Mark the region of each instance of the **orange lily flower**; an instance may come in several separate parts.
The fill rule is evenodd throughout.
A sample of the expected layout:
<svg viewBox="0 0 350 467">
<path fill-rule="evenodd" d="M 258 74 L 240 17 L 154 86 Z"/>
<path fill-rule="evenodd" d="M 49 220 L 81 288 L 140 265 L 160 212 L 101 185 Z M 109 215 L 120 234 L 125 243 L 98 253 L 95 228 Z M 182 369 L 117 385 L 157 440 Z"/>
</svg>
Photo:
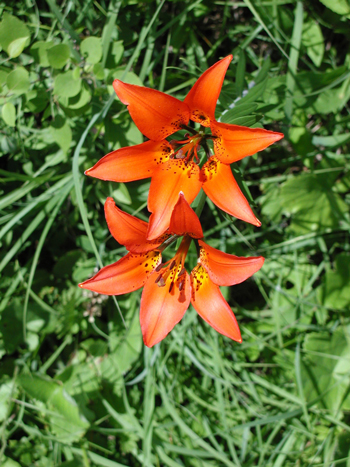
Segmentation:
<svg viewBox="0 0 350 467">
<path fill-rule="evenodd" d="M 141 299 L 140 320 L 144 343 L 150 347 L 161 341 L 182 318 L 190 303 L 204 320 L 218 332 L 238 342 L 242 342 L 240 331 L 234 314 L 220 292 L 219 285 L 233 285 L 243 282 L 263 266 L 264 257 L 239 257 L 221 252 L 202 242 L 203 234 L 199 220 L 181 192 L 171 215 L 169 228 L 165 234 L 154 240 L 147 240 L 148 224 L 116 208 L 113 198 L 107 198 L 105 205 L 105 215 L 110 232 L 118 242 L 126 246 L 130 253 L 114 263 L 101 269 L 95 276 L 81 284 L 80 287 L 107 295 L 120 295 L 144 287 Z M 192 239 L 198 242 L 199 248 L 198 263 L 189 276 L 185 268 L 185 260 Z M 173 241 L 182 235 L 183 239 L 174 257 L 166 263 L 162 263 L 162 251 Z"/>
<path fill-rule="evenodd" d="M 148 208 L 151 213 L 147 237 L 153 241 L 166 230 L 180 190 L 184 193 L 187 201 L 191 204 L 202 187 L 211 200 L 221 209 L 233 216 L 257 226 L 261 225 L 260 221 L 256 218 L 233 176 L 229 164 L 260 151 L 282 138 L 283 134 L 265 130 L 221 123 L 215 120 L 215 109 L 226 71 L 232 59 L 231 54 L 204 72 L 194 85 L 183 102 L 166 94 L 153 89 L 132 85 L 115 80 L 113 86 L 120 100 L 127 105 L 130 114 L 137 127 L 150 141 L 128 148 L 119 149 L 106 155 L 93 167 L 84 173 L 103 180 L 125 182 L 152 177 L 148 203 Z M 187 136 L 185 140 L 168 142 L 165 138 L 184 128 L 194 134 Z M 202 167 L 199 166 L 198 149 L 200 145 L 205 147 L 208 159 Z M 190 120 L 200 123 L 204 128 L 198 132 L 187 126 Z M 213 140 L 215 154 L 211 155 L 207 143 L 208 138 Z M 211 134 L 205 134 L 205 128 L 210 128 Z"/>
</svg>

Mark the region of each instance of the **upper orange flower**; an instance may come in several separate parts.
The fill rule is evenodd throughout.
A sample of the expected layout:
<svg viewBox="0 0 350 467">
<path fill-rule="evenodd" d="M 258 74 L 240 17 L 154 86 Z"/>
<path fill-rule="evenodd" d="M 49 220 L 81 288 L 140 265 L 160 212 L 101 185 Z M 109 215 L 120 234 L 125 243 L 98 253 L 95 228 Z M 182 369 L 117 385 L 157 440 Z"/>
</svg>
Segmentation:
<svg viewBox="0 0 350 467">
<path fill-rule="evenodd" d="M 89 175 L 104 180 L 124 182 L 152 177 L 148 203 L 148 208 L 151 214 L 147 239 L 155 239 L 165 231 L 169 225 L 171 214 L 181 190 L 190 204 L 194 200 L 202 187 L 211 200 L 222 210 L 238 218 L 257 226 L 261 225 L 260 221 L 256 218 L 233 176 L 229 164 L 260 151 L 282 138 L 283 134 L 256 128 L 250 128 L 217 122 L 215 118 L 215 109 L 226 71 L 233 56 L 229 55 L 212 66 L 197 80 L 183 102 L 157 90 L 124 83 L 119 80 L 114 81 L 113 86 L 120 100 L 127 105 L 132 118 L 139 129 L 150 141 L 128 148 L 119 149 L 106 155 L 93 167 L 85 172 Z M 190 132 L 184 141 L 169 141 L 165 139 L 177 131 L 185 128 Z M 200 168 L 197 152 L 200 145 L 206 148 L 207 161 Z M 200 123 L 204 128 L 198 132 L 187 126 L 190 120 Z M 207 139 L 213 139 L 214 155 L 211 154 L 207 144 Z M 211 134 L 205 134 L 206 127 L 210 127 Z"/>
<path fill-rule="evenodd" d="M 220 292 L 219 285 L 233 285 L 242 282 L 260 269 L 264 261 L 264 257 L 255 257 L 245 258 L 223 253 L 202 242 L 203 232 L 198 218 L 185 199 L 182 193 L 180 193 L 171 217 L 169 230 L 161 237 L 151 241 L 147 240 L 148 224 L 118 209 L 111 197 L 107 199 L 105 205 L 105 215 L 110 232 L 118 242 L 126 246 L 130 252 L 118 261 L 101 269 L 95 276 L 81 284 L 80 287 L 107 295 L 120 295 L 144 287 L 141 299 L 140 320 L 144 343 L 150 347 L 162 340 L 182 318 L 190 303 L 191 303 L 201 317 L 220 333 L 238 342 L 242 342 L 240 331 L 235 316 Z M 197 239 L 199 246 L 198 263 L 189 276 L 185 268 L 185 260 L 192 239 Z M 162 252 L 170 243 L 180 236 L 184 236 L 174 258 L 162 264 Z"/>
</svg>

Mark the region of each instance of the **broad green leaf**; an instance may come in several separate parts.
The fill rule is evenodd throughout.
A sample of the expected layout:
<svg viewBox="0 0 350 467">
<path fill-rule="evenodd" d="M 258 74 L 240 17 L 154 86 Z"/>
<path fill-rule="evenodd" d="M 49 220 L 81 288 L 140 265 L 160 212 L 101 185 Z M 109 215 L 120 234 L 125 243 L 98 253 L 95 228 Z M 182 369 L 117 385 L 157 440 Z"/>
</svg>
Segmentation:
<svg viewBox="0 0 350 467">
<path fill-rule="evenodd" d="M 36 88 L 26 93 L 26 104 L 25 102 L 26 107 L 29 111 L 33 113 L 37 113 L 41 112 L 48 106 L 49 102 L 49 95 L 45 88 Z"/>
<path fill-rule="evenodd" d="M 321 73 L 309 72 L 304 72 L 298 73 L 295 84 L 294 101 L 297 107 L 304 108 L 310 108 L 313 113 L 314 111 L 313 105 L 318 96 L 317 92 L 323 88 L 333 84 L 336 81 L 342 78 L 348 71 L 345 67 L 340 67 L 333 70 Z"/>
<path fill-rule="evenodd" d="M 124 52 L 124 50 L 123 41 L 116 41 L 112 43 L 112 44 L 109 48 L 105 66 L 108 69 L 112 69 L 116 67 L 120 62 L 123 56 Z"/>
<path fill-rule="evenodd" d="M 58 74 L 55 79 L 54 84 L 54 93 L 60 97 L 65 97 L 69 98 L 75 96 L 79 93 L 81 89 L 82 81 L 80 78 L 76 79 L 74 77 L 73 70 L 68 71 L 63 73 Z"/>
<path fill-rule="evenodd" d="M 56 69 L 60 69 L 64 67 L 66 64 L 70 56 L 70 50 L 68 45 L 66 44 L 58 44 L 54 46 L 47 49 L 47 55 L 48 61 L 51 66 Z"/>
<path fill-rule="evenodd" d="M 22 37 L 15 40 L 10 43 L 7 49 L 8 55 L 12 58 L 18 57 L 22 52 L 28 43 L 28 38 L 26 37 Z"/>
<path fill-rule="evenodd" d="M 121 339 L 120 343 L 115 350 L 119 368 L 122 373 L 124 373 L 130 370 L 133 363 L 137 361 L 140 355 L 143 346 L 142 342 L 142 338 L 140 325 L 137 312 L 130 325 L 125 339 Z"/>
<path fill-rule="evenodd" d="M 61 116 L 57 116 L 50 126 L 50 132 L 54 140 L 61 148 L 64 152 L 68 152 L 72 138 L 72 132 L 70 127 L 68 121 Z"/>
<path fill-rule="evenodd" d="M 2 48 L 6 51 L 11 58 L 17 57 L 30 42 L 30 33 L 25 23 L 20 20 L 16 17 L 4 12 L 2 18 L 0 25 L 0 44 Z M 11 43 L 13 45 L 10 47 Z M 19 42 L 15 42 L 19 40 Z"/>
<path fill-rule="evenodd" d="M 131 205 L 132 201 L 126 185 L 124 183 L 120 183 L 118 184 L 118 188 L 114 190 L 111 196 L 114 198 L 117 203 L 119 202 L 123 204 Z"/>
<path fill-rule="evenodd" d="M 8 72 L 4 70 L 0 70 L 0 85 L 2 85 L 6 83 L 7 77 L 9 73 Z"/>
<path fill-rule="evenodd" d="M 317 175 L 310 173 L 305 173 L 292 178 L 283 184 L 280 190 L 279 201 L 285 213 L 291 217 L 291 224 L 289 229 L 298 234 L 330 228 L 338 228 L 340 221 L 344 218 L 344 214 L 348 211 L 348 207 L 341 197 L 336 193 L 332 189 L 337 177 L 334 173 Z"/>
<path fill-rule="evenodd" d="M 134 73 L 132 72 L 128 72 L 124 78 L 124 82 L 125 82 L 129 84 L 135 84 L 133 85 L 143 86 L 143 84 L 139 77 Z M 115 70 L 111 72 L 109 76 L 114 80 L 115 79 L 120 79 L 122 78 L 124 74 L 124 70 Z M 108 87 L 114 89 L 112 88 L 114 87 L 110 86 Z"/>
<path fill-rule="evenodd" d="M 350 310 L 350 255 L 346 253 L 340 253 L 335 259 L 334 270 L 327 271 L 324 277 L 322 286 L 318 289 L 320 302 L 327 307 L 337 310 Z"/>
<path fill-rule="evenodd" d="M 338 134 L 340 135 L 322 136 L 316 136 L 318 135 L 313 136 L 312 141 L 312 142 L 315 146 L 320 145 L 322 146 L 334 148 L 342 145 L 350 141 L 350 134 Z"/>
<path fill-rule="evenodd" d="M 23 343 L 23 333 L 22 318 L 23 314 L 22 312 L 23 306 L 19 300 L 15 300 L 9 305 L 8 305 L 1 315 L 0 326 L 0 333 L 2 334 L 3 344 L 7 354 L 11 354 L 17 350 Z"/>
<path fill-rule="evenodd" d="M 323 114 L 328 114 L 331 112 L 336 113 L 341 111 L 348 102 L 350 98 L 350 78 L 343 81 L 343 83 L 338 87 L 332 89 L 328 89 L 321 93 L 314 104 L 314 108 L 316 112 Z"/>
<path fill-rule="evenodd" d="M 320 0 L 325 6 L 334 12 L 340 15 L 343 15 L 350 16 L 350 4 L 349 0 Z"/>
<path fill-rule="evenodd" d="M 283 211 L 279 197 L 280 197 L 280 191 L 278 185 L 274 184 L 268 184 L 264 189 L 264 194 L 260 199 L 260 203 L 262 207 L 261 209 L 262 213 L 274 222 L 279 222 L 281 218 Z"/>
<path fill-rule="evenodd" d="M 91 94 L 90 89 L 88 85 L 84 80 L 82 83 L 81 91 L 78 94 L 74 96 L 69 98 L 67 104 L 67 108 L 74 110 L 76 110 L 80 109 L 86 105 L 91 101 Z"/>
<path fill-rule="evenodd" d="M 305 156 L 311 152 L 315 150 L 315 148 L 312 143 L 312 136 L 309 130 L 305 127 L 290 127 L 288 134 L 289 138 L 293 145 L 295 149 L 297 154 Z"/>
<path fill-rule="evenodd" d="M 50 66 L 49 60 L 48 59 L 47 50 L 53 47 L 54 47 L 54 43 L 51 41 L 46 42 L 42 41 L 37 41 L 31 46 L 30 51 L 31 54 L 34 58 L 41 66 L 46 67 Z"/>
<path fill-rule="evenodd" d="M 315 65 L 318 67 L 321 65 L 323 57 L 324 51 L 324 40 L 320 26 L 314 20 L 304 23 L 303 27 L 302 38 L 302 42 L 306 49 L 307 53 Z"/>
<path fill-rule="evenodd" d="M 335 416 L 341 403 L 344 410 L 350 410 L 350 396 L 348 391 L 350 371 L 350 351 L 349 328 L 344 326 L 333 333 L 327 332 L 315 332 L 308 334 L 304 342 L 303 350 L 305 356 L 302 361 L 301 374 L 304 395 L 307 402 L 310 402 L 318 397 L 322 396 L 321 403 Z"/>
<path fill-rule="evenodd" d="M 21 467 L 21 465 L 17 462 L 14 460 L 10 458 L 6 458 L 5 456 L 4 461 L 1 465 L 1 467 Z"/>
<path fill-rule="evenodd" d="M 266 270 L 270 277 L 277 277 L 281 280 L 277 288 L 271 290 L 271 299 L 273 302 L 273 306 L 278 312 L 278 318 L 281 327 L 288 325 L 292 325 L 298 322 L 306 324 L 310 323 L 314 313 L 315 295 L 314 290 L 305 290 L 310 278 L 316 269 L 315 265 L 311 264 L 305 255 L 301 255 L 296 262 L 292 256 L 284 256 L 282 261 L 267 261 Z"/>
<path fill-rule="evenodd" d="M 10 102 L 3 104 L 2 111 L 2 117 L 5 123 L 9 126 L 13 127 L 15 126 L 16 118 L 16 110 L 14 105 Z"/>
<path fill-rule="evenodd" d="M 0 422 L 4 421 L 8 415 L 9 404 L 10 400 L 11 394 L 13 391 L 13 384 L 12 382 L 8 382 L 0 385 Z"/>
<path fill-rule="evenodd" d="M 80 49 L 81 54 L 85 57 L 87 62 L 92 64 L 96 64 L 97 63 L 101 60 L 102 56 L 102 50 L 101 39 L 97 37 L 89 37 L 85 39 L 81 42 Z"/>
<path fill-rule="evenodd" d="M 100 80 L 104 79 L 104 69 L 102 64 L 98 63 L 93 66 L 93 73 L 95 74 L 96 78 Z"/>
<path fill-rule="evenodd" d="M 46 405 L 47 410 L 52 411 L 57 413 L 57 415 L 50 414 L 49 418 L 52 432 L 56 434 L 59 439 L 64 440 L 69 443 L 76 441 L 82 436 L 89 425 L 87 421 L 79 412 L 78 406 L 73 398 L 67 393 L 63 387 L 53 380 L 41 378 L 37 376 L 22 375 L 18 377 L 18 384 L 27 392 L 30 397 L 39 401 Z"/>
<path fill-rule="evenodd" d="M 19 66 L 9 73 L 6 80 L 9 91 L 18 95 L 25 93 L 29 88 L 30 84 L 29 79 L 29 75 L 27 71 L 24 67 Z"/>
</svg>

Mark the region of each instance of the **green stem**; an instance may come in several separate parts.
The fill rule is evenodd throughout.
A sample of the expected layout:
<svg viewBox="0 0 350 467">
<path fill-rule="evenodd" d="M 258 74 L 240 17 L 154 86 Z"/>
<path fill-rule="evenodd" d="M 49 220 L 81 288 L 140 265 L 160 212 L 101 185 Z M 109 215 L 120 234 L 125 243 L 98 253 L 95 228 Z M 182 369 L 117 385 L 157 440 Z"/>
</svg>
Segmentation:
<svg viewBox="0 0 350 467">
<path fill-rule="evenodd" d="M 193 135 L 195 135 L 199 132 L 193 128 L 189 127 L 191 126 L 186 125 L 182 125 L 182 129 L 186 130 L 192 134 Z"/>
</svg>

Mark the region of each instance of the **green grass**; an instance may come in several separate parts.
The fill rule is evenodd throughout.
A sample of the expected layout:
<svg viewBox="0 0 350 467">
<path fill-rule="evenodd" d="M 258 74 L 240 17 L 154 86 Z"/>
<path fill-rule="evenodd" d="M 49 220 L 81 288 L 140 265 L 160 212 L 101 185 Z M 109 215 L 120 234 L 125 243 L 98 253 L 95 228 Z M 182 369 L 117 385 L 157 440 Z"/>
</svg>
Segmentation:
<svg viewBox="0 0 350 467">
<path fill-rule="evenodd" d="M 295 467 L 350 466 L 350 270 L 349 217 L 350 165 L 350 56 L 348 52 L 350 10 L 344 0 L 314 1 L 245 0 L 241 2 L 199 0 L 157 1 L 51 1 L 0 3 L 0 109 L 0 277 L 0 467 L 224 466 Z M 264 255 L 265 267 L 242 285 L 222 289 L 240 324 L 244 343 L 239 345 L 222 336 L 203 323 L 192 308 L 164 341 L 149 350 L 143 345 L 138 317 L 140 292 L 112 299 L 81 291 L 77 286 L 101 266 L 117 261 L 126 251 L 110 237 L 103 215 L 103 203 L 108 195 L 124 210 L 147 220 L 148 180 L 127 184 L 104 182 L 83 176 L 84 171 L 112 149 L 140 143 L 144 140 L 110 86 L 115 77 L 161 90 L 182 99 L 203 70 L 231 52 L 233 56 L 217 107 L 217 117 L 227 122 L 284 132 L 286 138 L 266 150 L 232 165 L 233 172 L 263 225 L 258 229 L 222 213 L 208 200 L 201 216 L 206 241 L 218 249 L 241 256 Z M 196 256 L 190 250 L 189 266 L 195 266 Z"/>
</svg>

